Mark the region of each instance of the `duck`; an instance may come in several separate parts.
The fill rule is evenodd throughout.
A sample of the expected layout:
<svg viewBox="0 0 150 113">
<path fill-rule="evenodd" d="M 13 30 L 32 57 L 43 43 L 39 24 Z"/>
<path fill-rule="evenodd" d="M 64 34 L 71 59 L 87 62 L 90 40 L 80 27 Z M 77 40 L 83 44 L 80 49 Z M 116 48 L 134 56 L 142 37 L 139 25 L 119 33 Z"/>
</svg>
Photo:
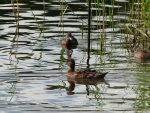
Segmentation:
<svg viewBox="0 0 150 113">
<path fill-rule="evenodd" d="M 140 47 L 135 47 L 134 56 L 136 59 L 141 59 L 145 60 L 150 59 L 150 50 L 144 50 Z"/>
<path fill-rule="evenodd" d="M 75 79 L 104 79 L 105 75 L 109 72 L 106 72 L 102 73 L 90 68 L 81 69 L 77 70 L 75 70 L 75 63 L 74 59 L 69 59 L 67 62 L 67 64 L 69 68 L 67 73 L 67 77 Z"/>
<path fill-rule="evenodd" d="M 66 36 L 63 38 L 62 37 L 61 43 L 61 47 L 64 48 L 69 49 L 67 50 L 76 49 L 78 45 L 78 42 L 76 38 L 73 37 L 75 36 L 72 36 L 71 32 L 68 32 Z"/>
</svg>

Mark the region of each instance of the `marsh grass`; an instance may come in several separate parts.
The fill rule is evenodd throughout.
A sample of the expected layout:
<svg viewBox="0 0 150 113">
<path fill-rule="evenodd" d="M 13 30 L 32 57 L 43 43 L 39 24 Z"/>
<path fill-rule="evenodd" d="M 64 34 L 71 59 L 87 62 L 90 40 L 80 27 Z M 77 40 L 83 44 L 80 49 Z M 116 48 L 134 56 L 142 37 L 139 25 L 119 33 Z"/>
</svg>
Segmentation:
<svg viewBox="0 0 150 113">
<path fill-rule="evenodd" d="M 13 13 L 15 18 L 16 26 L 15 34 L 13 40 L 12 41 L 14 42 L 18 40 L 19 36 L 19 0 L 11 0 L 12 8 Z"/>
<path fill-rule="evenodd" d="M 77 17 L 77 21 L 82 23 L 82 26 L 80 27 L 82 35 L 83 38 L 83 31 L 85 27 L 86 25 L 87 27 L 87 22 L 80 18 L 79 17 L 77 14 L 75 14 L 74 10 L 70 7 L 66 1 L 67 0 L 59 0 L 60 6 L 60 11 L 61 9 L 60 14 L 60 21 L 58 26 L 60 27 L 60 31 L 64 34 L 64 17 L 67 11 L 71 11 L 72 14 Z"/>
<path fill-rule="evenodd" d="M 150 18 L 150 1 L 148 0 L 135 0 L 137 1 L 133 1 L 129 3 L 130 8 L 129 11 L 130 12 L 128 24 L 126 24 L 127 32 L 128 36 L 126 38 L 126 42 L 129 43 L 131 48 L 135 46 L 135 45 L 139 45 L 146 49 L 150 49 L 150 20 L 149 22 Z M 132 38 L 131 36 L 132 34 Z"/>
<path fill-rule="evenodd" d="M 35 14 L 34 15 L 34 10 L 33 12 L 31 8 L 31 10 L 32 14 L 36 22 L 37 26 L 37 27 L 40 31 L 39 35 L 39 39 L 41 37 L 44 29 L 44 23 L 39 23 L 37 18 Z"/>
<path fill-rule="evenodd" d="M 132 0 L 127 2 L 124 2 L 123 7 L 124 5 L 124 11 L 125 9 L 128 13 L 129 14 L 127 19 L 126 19 L 125 23 L 127 23 L 125 26 L 123 34 L 125 34 L 125 41 L 129 48 L 133 48 L 136 44 L 137 45 L 141 46 L 146 49 L 150 49 L 150 12 L 150 0 L 135 0 L 137 1 Z M 115 0 L 110 0 L 109 3 L 103 0 L 94 0 L 96 1 L 92 1 L 97 5 L 95 5 L 98 11 L 97 10 L 96 16 L 102 16 L 102 22 L 101 20 L 102 25 L 100 28 L 102 32 L 100 32 L 100 49 L 102 52 L 105 45 L 105 39 L 106 41 L 105 34 L 106 24 L 107 24 L 105 20 L 106 20 L 105 16 L 109 16 L 110 27 L 114 30 L 115 28 L 115 24 L 113 20 L 114 20 L 114 13 L 115 7 L 113 6 L 118 5 L 113 1 Z M 109 5 L 107 4 L 111 5 L 111 8 L 109 8 L 105 5 Z M 118 7 L 118 13 L 120 9 Z M 119 20 L 117 24 L 119 24 L 120 21 Z M 110 13 L 107 13 L 107 9 L 108 11 Z M 99 10 L 102 9 L 102 11 Z"/>
<path fill-rule="evenodd" d="M 130 45 L 130 47 L 132 47 L 138 44 L 138 45 L 142 45 L 143 47 L 150 48 L 150 4 L 150 0 L 135 0 L 137 1 L 132 0 L 127 2 L 126 2 L 122 5 L 127 12 L 128 18 L 126 19 L 126 23 L 127 23 L 124 29 L 125 39 L 124 41 Z M 106 35 L 106 31 L 104 30 L 108 27 L 112 28 L 114 32 L 115 26 L 114 20 L 115 10 L 115 5 L 117 5 L 115 1 L 113 0 L 108 1 L 102 0 L 91 0 L 92 1 L 91 16 L 91 28 L 90 32 L 93 32 L 96 28 L 99 32 L 99 36 L 98 34 L 99 42 L 99 51 L 100 49 L 101 53 L 104 53 L 105 49 Z M 68 10 L 72 12 L 72 14 L 78 18 L 77 21 L 82 23 L 82 26 L 80 27 L 82 36 L 83 39 L 83 34 L 85 31 L 85 27 L 89 24 L 84 20 L 78 17 L 78 15 L 74 13 L 73 9 L 68 4 L 65 0 L 59 0 L 60 2 L 60 21 L 58 25 L 59 27 L 60 25 L 60 30 L 64 35 L 64 17 L 66 13 Z M 19 0 L 11 0 L 13 14 L 14 14 L 16 25 L 16 29 L 14 37 L 12 41 L 17 41 L 19 37 Z M 40 30 L 40 34 L 39 37 L 41 37 L 41 35 L 44 29 L 44 24 L 46 23 L 39 23 L 34 13 L 31 8 L 31 10 L 32 14 L 37 24 L 37 28 Z M 96 24 L 97 22 L 96 26 L 94 25 L 93 24 L 93 20 L 92 20 L 95 15 L 97 19 Z M 43 0 L 43 10 L 45 13 L 45 3 L 44 5 L 45 0 Z M 105 20 L 108 16 L 109 18 L 109 22 Z M 88 9 L 88 0 L 86 0 L 87 4 L 86 5 Z M 118 12 L 122 9 L 118 8 Z M 112 7 L 108 7 L 109 4 Z M 117 24 L 119 24 L 120 21 L 119 20 Z M 45 19 L 45 15 L 43 15 L 44 17 Z"/>
<path fill-rule="evenodd" d="M 122 46 L 128 48 L 126 49 L 132 52 L 133 52 L 133 48 L 138 45 L 143 47 L 145 49 L 150 49 L 150 12 L 150 0 L 139 0 L 133 1 L 135 0 L 128 1 L 121 3 L 121 5 L 113 0 L 108 1 L 102 0 L 91 0 L 91 13 L 90 18 L 91 23 L 90 27 L 91 37 L 91 45 L 93 40 L 92 38 L 95 31 L 93 30 L 96 30 L 99 32 L 95 32 L 99 35 L 96 35 L 99 40 L 97 40 L 98 42 L 97 50 L 98 50 L 96 54 L 101 56 L 101 55 L 105 54 L 106 47 L 106 31 L 107 27 L 112 29 L 112 34 L 116 35 L 115 34 L 115 25 L 118 24 L 118 25 L 123 23 L 120 19 L 117 19 L 117 21 L 115 21 L 114 16 L 123 16 L 119 13 L 117 13 L 114 11 L 121 12 L 122 12 L 122 8 L 125 11 L 126 19 L 123 20 L 124 26 L 120 29 L 125 29 L 122 31 L 123 30 L 118 31 L 125 36 L 124 40 L 121 39 Z M 83 39 L 83 34 L 85 31 L 85 27 L 88 26 L 88 23 L 81 19 L 75 14 L 73 10 L 68 4 L 65 0 L 60 0 L 61 11 L 60 16 L 60 22 L 61 30 L 64 34 L 63 23 L 64 23 L 63 19 L 67 11 L 68 10 L 72 12 L 73 16 L 77 16 L 78 20 L 76 20 L 82 22 L 82 25 L 80 29 L 81 29 L 82 37 Z M 86 5 L 88 10 L 88 0 L 86 0 Z M 93 21 L 93 17 L 96 17 L 97 21 Z M 119 8 L 116 8 L 115 6 L 120 6 L 124 8 L 117 7 Z M 89 49 L 93 50 L 92 45 Z M 86 52 L 88 47 L 84 49 Z M 112 46 L 111 42 L 110 41 L 110 46 Z M 96 22 L 96 25 L 92 23 Z"/>
</svg>

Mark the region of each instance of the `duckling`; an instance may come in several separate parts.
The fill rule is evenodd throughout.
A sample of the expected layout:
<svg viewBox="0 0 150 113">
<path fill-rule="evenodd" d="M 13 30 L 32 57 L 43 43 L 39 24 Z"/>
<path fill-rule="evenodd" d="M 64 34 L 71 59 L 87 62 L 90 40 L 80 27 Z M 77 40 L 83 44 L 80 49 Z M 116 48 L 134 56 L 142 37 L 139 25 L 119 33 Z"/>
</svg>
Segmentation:
<svg viewBox="0 0 150 113">
<path fill-rule="evenodd" d="M 66 36 L 61 40 L 61 44 L 62 48 L 65 48 L 69 50 L 74 49 L 76 49 L 78 44 L 78 42 L 76 38 L 75 39 L 73 35 L 72 37 L 72 35 L 69 31 Z"/>
<path fill-rule="evenodd" d="M 103 73 L 99 72 L 98 72 L 95 70 L 93 70 L 89 68 L 79 70 L 75 71 L 75 63 L 74 59 L 70 59 L 67 61 L 67 66 L 68 64 L 69 68 L 67 75 L 69 77 L 77 79 L 98 79 L 96 78 L 100 79 L 104 79 L 105 76 L 108 72 Z"/>
<path fill-rule="evenodd" d="M 138 59 L 144 59 L 142 60 L 146 59 L 150 59 L 150 50 L 144 50 L 139 47 L 136 47 L 134 53 L 134 57 Z"/>
</svg>

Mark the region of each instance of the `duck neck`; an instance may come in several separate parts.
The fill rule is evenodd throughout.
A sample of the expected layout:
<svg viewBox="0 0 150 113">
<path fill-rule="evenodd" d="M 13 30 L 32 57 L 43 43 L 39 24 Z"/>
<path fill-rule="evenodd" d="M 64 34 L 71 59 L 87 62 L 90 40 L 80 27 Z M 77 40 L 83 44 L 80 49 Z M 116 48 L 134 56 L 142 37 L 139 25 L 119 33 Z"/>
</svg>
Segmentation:
<svg viewBox="0 0 150 113">
<path fill-rule="evenodd" d="M 70 72 L 74 72 L 75 70 L 75 66 L 70 66 L 68 71 Z"/>
<path fill-rule="evenodd" d="M 67 59 L 69 60 L 68 64 L 69 68 L 68 72 L 74 72 L 75 70 L 75 63 L 74 59 Z"/>
</svg>

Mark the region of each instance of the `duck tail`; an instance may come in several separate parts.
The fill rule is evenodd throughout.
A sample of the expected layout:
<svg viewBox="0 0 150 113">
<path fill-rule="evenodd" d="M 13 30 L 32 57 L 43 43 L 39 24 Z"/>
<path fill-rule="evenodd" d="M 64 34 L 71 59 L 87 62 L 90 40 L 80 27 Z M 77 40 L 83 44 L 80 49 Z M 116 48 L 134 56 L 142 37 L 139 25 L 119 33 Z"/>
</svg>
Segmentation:
<svg viewBox="0 0 150 113">
<path fill-rule="evenodd" d="M 96 77 L 102 79 L 106 76 L 105 75 L 109 73 L 110 72 L 104 72 L 106 73 L 102 73 L 98 76 Z"/>
</svg>

